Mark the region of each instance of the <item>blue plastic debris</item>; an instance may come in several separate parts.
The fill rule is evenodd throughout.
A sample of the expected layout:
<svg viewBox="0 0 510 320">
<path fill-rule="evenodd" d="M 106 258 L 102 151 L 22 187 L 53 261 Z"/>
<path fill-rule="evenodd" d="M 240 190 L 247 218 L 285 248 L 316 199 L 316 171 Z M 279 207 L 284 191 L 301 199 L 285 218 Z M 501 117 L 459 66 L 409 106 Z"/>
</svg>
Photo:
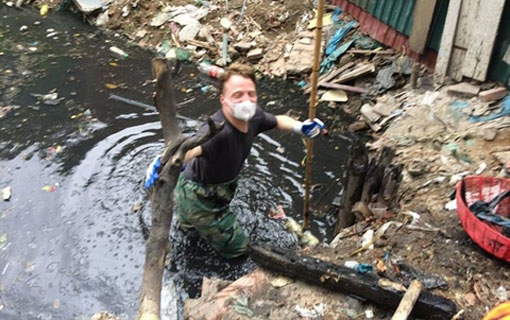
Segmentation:
<svg viewBox="0 0 510 320">
<path fill-rule="evenodd" d="M 469 106 L 469 103 L 466 101 L 458 100 L 456 100 L 452 102 L 451 105 L 452 108 L 457 110 L 462 109 L 463 109 Z"/>
<path fill-rule="evenodd" d="M 490 121 L 504 116 L 510 116 L 510 96 L 506 96 L 503 101 L 502 104 L 502 110 L 498 113 L 487 116 L 470 116 L 469 120 L 473 123 Z"/>
<path fill-rule="evenodd" d="M 308 83 L 304 80 L 301 80 L 298 84 L 299 87 L 302 88 L 306 86 L 307 84 Z"/>
<path fill-rule="evenodd" d="M 383 261 L 387 261 L 389 259 L 391 252 L 392 251 L 389 251 L 385 252 L 385 253 L 383 257 Z"/>
<path fill-rule="evenodd" d="M 373 270 L 373 266 L 371 264 L 361 263 L 356 268 L 356 272 L 357 272 L 361 274 L 374 271 Z"/>
<path fill-rule="evenodd" d="M 321 61 L 320 69 L 320 73 L 323 74 L 327 72 L 336 62 L 337 59 L 353 44 L 354 40 L 353 40 L 344 44 L 338 48 L 329 56 L 322 62 Z"/>
<path fill-rule="evenodd" d="M 208 85 L 204 85 L 206 86 L 202 86 L 200 89 L 203 94 L 205 94 L 210 90 L 210 86 Z"/>
<path fill-rule="evenodd" d="M 334 9 L 332 17 L 333 22 L 338 22 L 340 20 L 339 17 L 342 12 L 343 12 L 341 8 L 337 6 Z"/>
<path fill-rule="evenodd" d="M 333 53 L 338 45 L 344 37 L 352 28 L 357 26 L 359 24 L 355 21 L 352 21 L 348 23 L 344 27 L 340 27 L 337 31 L 332 37 L 329 41 L 325 53 L 326 51 L 326 56 L 328 56 Z"/>
</svg>

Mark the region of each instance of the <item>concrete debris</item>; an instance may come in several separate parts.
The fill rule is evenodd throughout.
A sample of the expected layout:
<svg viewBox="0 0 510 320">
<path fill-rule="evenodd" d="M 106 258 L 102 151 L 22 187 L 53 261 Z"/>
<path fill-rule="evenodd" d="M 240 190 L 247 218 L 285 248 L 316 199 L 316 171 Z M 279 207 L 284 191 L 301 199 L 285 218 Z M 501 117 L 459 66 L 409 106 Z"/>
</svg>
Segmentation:
<svg viewBox="0 0 510 320">
<path fill-rule="evenodd" d="M 495 128 L 485 128 L 483 131 L 483 138 L 487 141 L 491 141 L 495 140 L 495 139 L 497 135 L 497 131 L 499 131 Z"/>
<path fill-rule="evenodd" d="M 297 75 L 305 73 L 309 73 L 312 69 L 313 65 L 313 61 L 314 45 L 310 44 L 307 45 L 297 41 L 293 46 L 291 51 L 289 55 L 289 59 L 287 62 L 287 74 L 292 75 Z"/>
<path fill-rule="evenodd" d="M 73 1 L 78 9 L 82 12 L 86 14 L 90 14 L 96 11 L 103 9 L 108 5 L 105 1 L 97 0 L 73 0 Z"/>
<path fill-rule="evenodd" d="M 361 107 L 360 112 L 364 119 L 370 122 L 374 123 L 378 121 L 381 117 L 381 115 L 375 112 L 374 113 L 374 108 L 369 104 L 365 104 Z"/>
<path fill-rule="evenodd" d="M 3 201 L 9 201 L 11 197 L 12 194 L 11 187 L 6 187 L 2 189 L 2 197 Z"/>
<path fill-rule="evenodd" d="M 398 108 L 398 105 L 396 104 L 378 103 L 373 107 L 373 111 L 378 114 L 385 117 L 389 116 L 392 112 Z"/>
<path fill-rule="evenodd" d="M 250 60 L 258 60 L 262 58 L 263 56 L 263 49 L 261 48 L 257 48 L 250 50 L 247 54 L 247 58 Z"/>
<path fill-rule="evenodd" d="M 313 319 L 318 317 L 322 317 L 324 314 L 325 309 L 325 305 L 321 303 L 321 304 L 314 305 L 312 309 L 303 308 L 298 305 L 295 306 L 295 309 L 299 316 L 303 318 Z"/>
<path fill-rule="evenodd" d="M 167 22 L 174 16 L 172 12 L 160 12 L 159 14 L 154 17 L 150 23 L 150 26 L 155 27 L 159 27 L 166 23 Z"/>
<path fill-rule="evenodd" d="M 109 21 L 109 17 L 108 10 L 105 11 L 99 14 L 96 20 L 95 25 L 99 27 L 100 26 L 105 26 L 107 25 Z"/>
<path fill-rule="evenodd" d="M 235 43 L 234 46 L 235 49 L 241 52 L 246 52 L 250 50 L 252 46 L 252 43 L 245 41 L 242 41 Z"/>
<path fill-rule="evenodd" d="M 368 129 L 368 124 L 364 121 L 357 121 L 349 125 L 348 130 L 351 132 L 356 132 L 363 131 L 367 129 Z"/>
<path fill-rule="evenodd" d="M 220 20 L 220 24 L 225 30 L 229 30 L 231 28 L 232 24 L 231 20 L 225 17 Z"/>
<path fill-rule="evenodd" d="M 504 165 L 508 164 L 510 161 L 510 151 L 502 151 L 500 152 L 494 152 L 493 155 L 495 157 L 499 164 Z"/>
<path fill-rule="evenodd" d="M 187 41 L 192 40 L 196 37 L 200 30 L 200 25 L 196 24 L 191 24 L 184 26 L 179 32 L 179 40 L 183 41 Z"/>
<path fill-rule="evenodd" d="M 177 23 L 182 26 L 195 25 L 200 25 L 199 21 L 191 15 L 186 13 L 185 14 L 181 14 L 174 17 L 169 20 Z"/>
<path fill-rule="evenodd" d="M 498 87 L 496 88 L 480 92 L 479 95 L 482 101 L 487 102 L 491 102 L 499 100 L 506 96 L 508 91 L 505 87 Z"/>
<path fill-rule="evenodd" d="M 458 84 L 452 85 L 447 88 L 447 93 L 453 95 L 469 98 L 476 96 L 477 96 L 480 90 L 480 87 L 476 85 L 473 85 L 469 83 L 464 82 Z"/>
</svg>

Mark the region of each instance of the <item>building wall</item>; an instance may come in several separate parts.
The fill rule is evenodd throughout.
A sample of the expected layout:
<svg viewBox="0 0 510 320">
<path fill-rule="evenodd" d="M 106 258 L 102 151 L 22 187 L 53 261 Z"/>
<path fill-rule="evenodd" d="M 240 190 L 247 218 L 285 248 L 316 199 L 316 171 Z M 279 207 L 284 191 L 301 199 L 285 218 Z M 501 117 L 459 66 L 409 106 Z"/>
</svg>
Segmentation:
<svg viewBox="0 0 510 320">
<path fill-rule="evenodd" d="M 428 41 L 427 40 L 428 47 L 422 55 L 417 54 L 411 51 L 409 47 L 409 36 L 412 30 L 413 12 L 416 0 L 334 0 L 334 3 L 347 12 L 353 15 L 360 22 L 360 30 L 385 45 L 393 48 L 408 55 L 427 66 L 430 70 L 434 69 L 436 61 L 443 27 L 449 0 L 438 0 L 435 10 Z"/>
</svg>

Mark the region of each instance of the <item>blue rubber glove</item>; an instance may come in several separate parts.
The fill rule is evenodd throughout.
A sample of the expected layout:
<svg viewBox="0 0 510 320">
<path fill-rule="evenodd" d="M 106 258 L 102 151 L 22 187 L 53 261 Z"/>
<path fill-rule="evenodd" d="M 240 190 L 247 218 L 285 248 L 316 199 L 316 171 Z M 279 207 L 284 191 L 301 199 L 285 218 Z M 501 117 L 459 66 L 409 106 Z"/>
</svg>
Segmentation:
<svg viewBox="0 0 510 320">
<path fill-rule="evenodd" d="M 320 134 L 321 130 L 325 127 L 324 123 L 320 120 L 316 118 L 312 121 L 308 119 L 303 122 L 298 122 L 294 124 L 293 132 L 304 134 L 303 135 L 308 138 L 313 138 Z"/>
<path fill-rule="evenodd" d="M 158 172 L 161 166 L 160 160 L 160 156 L 158 156 L 154 158 L 154 159 L 151 163 L 147 169 L 146 173 L 145 184 L 145 188 L 148 189 L 152 187 L 159 178 L 159 172 Z"/>
</svg>

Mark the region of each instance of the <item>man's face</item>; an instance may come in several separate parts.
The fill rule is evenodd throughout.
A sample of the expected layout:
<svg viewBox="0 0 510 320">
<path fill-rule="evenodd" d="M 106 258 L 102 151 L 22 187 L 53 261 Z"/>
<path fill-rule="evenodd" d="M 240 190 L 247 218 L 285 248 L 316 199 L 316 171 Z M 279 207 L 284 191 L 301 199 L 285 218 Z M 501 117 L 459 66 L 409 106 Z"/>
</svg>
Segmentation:
<svg viewBox="0 0 510 320">
<path fill-rule="evenodd" d="M 245 101 L 257 102 L 257 97 L 255 84 L 250 78 L 246 78 L 239 75 L 232 75 L 224 84 L 223 91 L 220 97 L 220 101 L 222 105 L 227 106 L 230 104 L 233 104 Z"/>
</svg>

